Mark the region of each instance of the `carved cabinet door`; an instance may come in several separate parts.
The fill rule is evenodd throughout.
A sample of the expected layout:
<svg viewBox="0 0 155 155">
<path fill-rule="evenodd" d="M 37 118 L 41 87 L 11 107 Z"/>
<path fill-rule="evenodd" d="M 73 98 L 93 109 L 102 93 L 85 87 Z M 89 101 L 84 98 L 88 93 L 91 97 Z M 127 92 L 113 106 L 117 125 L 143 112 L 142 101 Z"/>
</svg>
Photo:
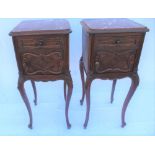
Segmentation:
<svg viewBox="0 0 155 155">
<path fill-rule="evenodd" d="M 128 72 L 132 71 L 135 59 L 135 50 L 124 50 L 122 51 L 98 51 L 96 52 L 95 61 L 95 69 L 97 73 L 112 72 Z"/>
<path fill-rule="evenodd" d="M 63 65 L 64 61 L 63 60 L 63 56 L 62 52 L 60 52 L 54 51 L 56 52 L 51 52 L 46 54 L 33 52 L 27 52 L 23 53 L 21 57 L 22 61 L 22 63 L 24 74 L 29 75 L 41 75 L 46 74 L 44 75 L 51 74 L 61 74 L 63 71 Z"/>
</svg>

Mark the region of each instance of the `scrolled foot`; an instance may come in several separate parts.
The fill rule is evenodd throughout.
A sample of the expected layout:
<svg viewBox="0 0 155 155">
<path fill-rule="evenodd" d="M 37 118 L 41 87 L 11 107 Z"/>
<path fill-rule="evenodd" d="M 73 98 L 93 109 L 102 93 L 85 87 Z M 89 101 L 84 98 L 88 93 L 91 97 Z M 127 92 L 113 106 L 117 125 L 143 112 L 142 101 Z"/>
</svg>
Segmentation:
<svg viewBox="0 0 155 155">
<path fill-rule="evenodd" d="M 67 124 L 67 128 L 70 129 L 71 129 L 71 124 Z"/>
<path fill-rule="evenodd" d="M 29 124 L 28 127 L 30 129 L 32 129 L 32 124 Z"/>
<path fill-rule="evenodd" d="M 112 104 L 114 99 L 111 99 L 110 103 Z"/>
<path fill-rule="evenodd" d="M 83 127 L 85 130 L 87 128 L 87 124 L 84 124 Z"/>
<path fill-rule="evenodd" d="M 67 124 L 67 129 L 69 129 L 73 126 L 70 124 L 71 123 Z"/>
<path fill-rule="evenodd" d="M 83 104 L 83 100 L 81 98 L 80 103 L 81 107 Z"/>
<path fill-rule="evenodd" d="M 37 102 L 34 98 L 34 103 L 36 107 L 37 103 Z"/>
<path fill-rule="evenodd" d="M 123 128 L 127 125 L 125 124 L 127 123 L 123 122 L 121 127 Z"/>
</svg>

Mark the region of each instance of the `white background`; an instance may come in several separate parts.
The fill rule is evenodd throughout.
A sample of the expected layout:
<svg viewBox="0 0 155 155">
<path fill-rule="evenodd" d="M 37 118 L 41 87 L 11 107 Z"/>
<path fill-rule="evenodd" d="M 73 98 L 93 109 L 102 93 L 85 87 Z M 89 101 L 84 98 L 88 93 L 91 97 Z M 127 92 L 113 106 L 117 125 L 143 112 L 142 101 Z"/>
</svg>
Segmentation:
<svg viewBox="0 0 155 155">
<path fill-rule="evenodd" d="M 136 91 L 129 104 L 126 114 L 126 118 L 127 126 L 122 129 L 121 126 L 121 112 L 122 106 L 132 81 L 128 78 L 122 79 L 117 81 L 113 104 L 110 104 L 110 97 L 112 81 L 106 80 L 94 80 L 91 87 L 91 103 L 90 118 L 87 130 L 83 130 L 83 126 L 86 110 L 86 106 L 85 101 L 83 106 L 81 106 L 79 101 L 82 93 L 81 80 L 79 70 L 79 62 L 82 52 L 82 35 L 80 21 L 83 19 L 77 18 L 66 18 L 70 23 L 72 31 L 70 35 L 70 68 L 73 81 L 73 94 L 70 103 L 69 116 L 72 126 L 71 131 L 67 129 L 64 115 L 65 109 L 65 103 L 63 93 L 63 81 L 45 82 L 36 82 L 36 84 L 38 95 L 38 106 L 34 106 L 33 100 L 34 96 L 31 84 L 28 80 L 25 84 L 26 92 L 31 104 L 33 116 L 33 130 L 27 129 L 28 119 L 28 114 L 24 103 L 17 89 L 18 71 L 14 52 L 14 48 L 12 43 L 12 39 L 8 34 L 17 24 L 26 19 L 0 19 L 2 29 L 0 31 L 1 36 L 0 39 L 0 46 L 1 48 L 0 57 L 3 58 L 0 62 L 1 77 L 0 84 L 1 95 L 0 100 L 0 135 L 43 135 L 41 136 L 50 135 L 95 135 L 119 135 L 117 136 L 126 135 L 139 135 L 146 136 L 155 134 L 155 108 L 154 104 L 155 100 L 154 94 L 155 84 L 154 76 L 155 72 L 154 68 L 155 64 L 154 58 L 155 56 L 154 50 L 155 52 L 155 19 L 150 18 L 148 19 L 145 18 L 131 19 L 146 26 L 151 30 L 146 35 L 140 60 L 138 73 L 140 77 L 140 83 Z"/>
<path fill-rule="evenodd" d="M 154 18 L 154 6 L 153 1 L 119 1 L 121 0 L 113 1 L 86 1 L 82 2 L 78 1 L 77 2 L 73 1 L 38 1 L 20 1 L 6 1 L 1 2 L 0 9 L 0 17 L 29 17 L 63 17 L 78 17 L 82 18 L 87 17 L 123 17 L 127 18 L 134 17 L 150 17 Z M 60 139 L 56 137 L 35 138 L 23 137 L 12 137 L 8 139 L 3 137 L 1 140 L 1 149 L 2 153 L 15 154 L 32 152 L 31 153 L 43 154 L 43 152 L 47 154 L 52 154 L 68 152 L 68 154 L 83 153 L 92 154 L 96 153 L 117 154 L 117 153 L 122 154 L 126 153 L 129 154 L 150 154 L 154 154 L 153 141 L 154 143 L 154 137 L 122 137 L 124 138 L 118 137 L 94 137 L 88 138 L 82 137 L 64 138 L 66 137 Z"/>
</svg>

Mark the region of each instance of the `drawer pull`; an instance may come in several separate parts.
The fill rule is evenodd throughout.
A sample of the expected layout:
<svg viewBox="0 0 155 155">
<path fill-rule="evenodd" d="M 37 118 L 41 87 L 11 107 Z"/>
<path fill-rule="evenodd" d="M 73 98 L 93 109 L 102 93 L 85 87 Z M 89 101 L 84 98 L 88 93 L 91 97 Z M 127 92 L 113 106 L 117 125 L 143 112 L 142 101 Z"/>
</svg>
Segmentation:
<svg viewBox="0 0 155 155">
<path fill-rule="evenodd" d="M 115 43 L 116 44 L 120 44 L 121 41 L 120 40 L 116 40 Z"/>
<path fill-rule="evenodd" d="M 100 68 L 99 67 L 99 64 L 101 64 L 97 61 L 98 62 L 95 62 L 96 69 Z"/>
<path fill-rule="evenodd" d="M 44 45 L 44 41 L 42 40 L 40 40 L 38 44 L 38 46 L 43 46 Z"/>
<path fill-rule="evenodd" d="M 99 65 L 99 62 L 95 62 L 95 65 Z"/>
</svg>

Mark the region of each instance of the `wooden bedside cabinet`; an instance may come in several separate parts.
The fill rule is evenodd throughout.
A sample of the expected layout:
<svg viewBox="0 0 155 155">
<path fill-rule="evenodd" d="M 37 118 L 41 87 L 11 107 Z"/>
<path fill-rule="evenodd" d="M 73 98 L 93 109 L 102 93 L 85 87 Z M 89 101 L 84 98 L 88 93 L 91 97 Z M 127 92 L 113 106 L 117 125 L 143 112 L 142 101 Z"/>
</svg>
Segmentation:
<svg viewBox="0 0 155 155">
<path fill-rule="evenodd" d="M 15 52 L 19 73 L 18 88 L 21 95 L 28 111 L 30 120 L 28 127 L 32 129 L 32 114 L 30 104 L 24 89 L 24 82 L 28 80 L 31 81 L 35 96 L 34 102 L 37 104 L 37 94 L 36 90 L 35 81 L 47 81 L 64 80 L 64 95 L 66 103 L 65 113 L 67 126 L 69 129 L 71 126 L 68 116 L 68 111 L 70 99 L 72 94 L 72 90 L 73 86 L 69 68 L 69 33 L 71 33 L 70 25 L 66 20 L 60 19 L 56 19 L 52 20 L 50 19 L 48 20 L 44 20 L 24 21 L 22 22 L 10 32 L 11 37 L 12 36 Z M 68 93 L 66 93 L 66 86 L 68 86 Z"/>
<path fill-rule="evenodd" d="M 86 117 L 84 125 L 86 129 L 89 118 L 90 104 L 90 90 L 91 84 L 94 79 L 108 79 L 113 80 L 112 90 L 111 95 L 111 102 L 113 102 L 114 90 L 115 90 L 116 80 L 121 78 L 130 77 L 132 81 L 132 83 L 126 98 L 123 105 L 122 112 L 122 127 L 126 126 L 125 119 L 125 114 L 128 104 L 136 89 L 139 83 L 139 77 L 137 72 L 138 68 L 138 65 L 144 40 L 145 34 L 148 30 L 148 28 L 144 26 L 127 19 L 86 19 L 81 22 L 83 31 L 82 34 L 82 56 L 80 60 L 80 68 L 82 83 L 83 92 L 82 95 L 82 99 L 79 101 L 83 104 L 85 93 L 86 95 L 86 100 L 87 106 Z M 86 74 L 86 82 L 84 79 L 84 70 Z"/>
</svg>

